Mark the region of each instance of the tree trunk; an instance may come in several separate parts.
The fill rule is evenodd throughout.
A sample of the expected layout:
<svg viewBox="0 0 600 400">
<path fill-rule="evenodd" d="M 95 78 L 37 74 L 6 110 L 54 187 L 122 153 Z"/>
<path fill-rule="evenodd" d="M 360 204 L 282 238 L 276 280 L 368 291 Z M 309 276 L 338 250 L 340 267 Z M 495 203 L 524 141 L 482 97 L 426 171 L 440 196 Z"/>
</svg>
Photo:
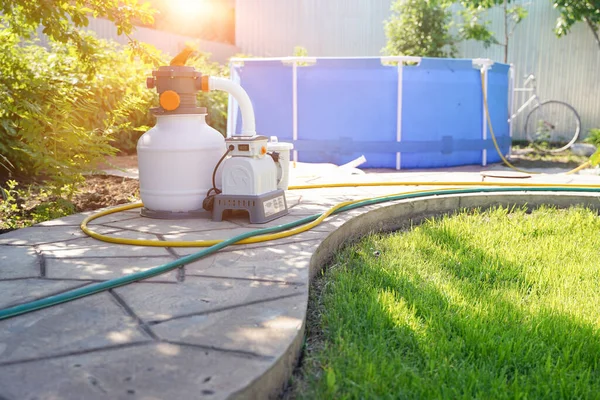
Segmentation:
<svg viewBox="0 0 600 400">
<path fill-rule="evenodd" d="M 587 17 L 585 17 L 586 22 L 592 32 L 599 47 L 600 49 L 600 38 L 598 33 L 597 26 Z"/>
</svg>

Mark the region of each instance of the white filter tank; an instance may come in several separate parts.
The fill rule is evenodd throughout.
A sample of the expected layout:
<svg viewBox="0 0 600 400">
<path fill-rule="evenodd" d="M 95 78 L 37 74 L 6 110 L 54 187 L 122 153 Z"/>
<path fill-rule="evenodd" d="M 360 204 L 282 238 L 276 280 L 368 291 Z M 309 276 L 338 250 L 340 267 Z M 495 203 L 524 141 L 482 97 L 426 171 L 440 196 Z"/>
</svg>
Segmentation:
<svg viewBox="0 0 600 400">
<path fill-rule="evenodd" d="M 174 114 L 172 115 L 157 115 L 157 122 L 155 126 L 140 137 L 137 146 L 139 172 L 140 194 L 145 207 L 151 210 L 177 213 L 201 210 L 203 201 L 208 191 L 213 187 L 212 177 L 215 166 L 226 151 L 224 137 L 216 130 L 208 125 L 205 120 L 206 114 Z M 217 183 L 221 183 L 219 174 L 216 178 Z"/>
</svg>

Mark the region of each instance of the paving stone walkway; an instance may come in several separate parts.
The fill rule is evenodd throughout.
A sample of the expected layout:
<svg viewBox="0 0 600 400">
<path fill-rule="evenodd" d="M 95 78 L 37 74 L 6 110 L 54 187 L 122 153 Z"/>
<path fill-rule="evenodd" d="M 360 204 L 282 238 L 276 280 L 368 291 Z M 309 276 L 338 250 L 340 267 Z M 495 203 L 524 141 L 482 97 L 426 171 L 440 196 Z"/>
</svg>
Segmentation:
<svg viewBox="0 0 600 400">
<path fill-rule="evenodd" d="M 0 322 L 0 399 L 182 399 L 263 398 L 276 395 L 288 379 L 302 343 L 310 278 L 344 242 L 344 238 L 357 232 L 348 221 L 381 207 L 377 205 L 339 215 L 308 232 L 276 241 L 230 247 L 161 276 Z M 105 243 L 86 236 L 78 226 L 88 213 L 75 215 L 0 235 L 0 309 L 164 264 L 200 250 L 195 248 L 145 247 Z M 143 218 L 136 209 L 95 219 L 90 225 L 97 232 L 118 237 L 164 241 L 222 239 L 262 227 L 278 225 L 322 212 L 339 202 L 411 190 L 415 187 L 354 187 L 289 191 L 286 195 L 291 214 L 265 225 L 251 225 L 245 218 L 237 217 L 218 223 L 207 220 L 166 221 Z M 404 173 L 382 171 L 346 178 L 356 181 L 482 181 L 478 167 L 455 169 L 449 172 L 435 171 Z M 526 181 L 562 183 L 600 183 L 600 177 L 592 173 L 575 176 L 536 176 Z"/>
</svg>

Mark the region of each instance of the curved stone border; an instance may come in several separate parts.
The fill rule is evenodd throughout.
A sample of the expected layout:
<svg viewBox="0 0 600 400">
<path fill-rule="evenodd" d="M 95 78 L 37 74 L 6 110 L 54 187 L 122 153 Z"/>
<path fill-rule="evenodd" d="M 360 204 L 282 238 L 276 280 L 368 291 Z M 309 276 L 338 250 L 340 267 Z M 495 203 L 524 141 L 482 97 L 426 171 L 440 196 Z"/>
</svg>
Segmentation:
<svg viewBox="0 0 600 400">
<path fill-rule="evenodd" d="M 452 214 L 464 209 L 480 208 L 485 209 L 497 206 L 509 206 L 526 207 L 531 210 L 544 205 L 551 205 L 563 208 L 580 205 L 600 211 L 600 195 L 593 193 L 585 194 L 581 193 L 531 192 L 509 192 L 453 195 L 442 195 L 417 199 L 410 199 L 370 206 L 336 216 L 345 220 L 343 224 L 328 235 L 317 248 L 310 261 L 310 281 L 344 247 L 371 233 L 391 232 L 406 229 L 421 223 L 426 219 L 446 214 Z M 272 366 L 267 372 L 237 394 L 234 398 L 256 398 L 277 397 L 286 386 L 298 361 L 306 327 L 306 310 L 303 325 L 286 351 Z"/>
<path fill-rule="evenodd" d="M 600 210 L 600 193 L 538 192 L 519 191 L 473 194 L 447 194 L 389 202 L 355 209 L 339 214 L 311 230 L 286 239 L 231 248 L 192 262 L 172 273 L 28 315 L 2 321 L 0 359 L 0 398 L 47 397 L 49 392 L 70 399 L 95 398 L 99 390 L 112 398 L 153 396 L 159 398 L 194 398 L 205 395 L 211 398 L 277 398 L 286 385 L 300 354 L 305 332 L 310 280 L 345 246 L 370 233 L 405 229 L 430 217 L 476 207 L 553 204 L 562 207 L 579 204 Z M 181 247 L 176 249 L 106 244 L 85 236 L 78 227 L 84 215 L 79 214 L 9 233 L 0 238 L 0 303 L 5 306 L 66 291 L 93 281 L 110 279 L 127 273 L 133 268 L 148 268 L 198 251 Z M 183 237 L 192 240 L 229 237 L 255 229 L 254 225 L 236 221 L 189 220 L 185 223 L 150 222 L 132 210 L 98 219 L 96 228 L 99 232 L 126 238 L 169 239 Z M 290 214 L 271 225 L 292 221 L 325 209 L 339 202 L 387 192 L 383 189 L 344 188 L 336 190 L 308 190 L 292 194 Z"/>
</svg>

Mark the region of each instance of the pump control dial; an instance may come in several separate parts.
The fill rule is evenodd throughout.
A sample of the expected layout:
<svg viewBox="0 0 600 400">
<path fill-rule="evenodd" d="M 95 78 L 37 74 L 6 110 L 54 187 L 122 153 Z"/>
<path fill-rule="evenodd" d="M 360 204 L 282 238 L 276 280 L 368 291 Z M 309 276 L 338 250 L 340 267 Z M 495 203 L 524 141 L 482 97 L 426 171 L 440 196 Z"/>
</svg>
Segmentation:
<svg viewBox="0 0 600 400">
<path fill-rule="evenodd" d="M 159 101 L 162 108 L 168 111 L 172 111 L 178 108 L 181 102 L 180 97 L 178 93 L 172 90 L 167 90 L 160 94 Z"/>
</svg>

